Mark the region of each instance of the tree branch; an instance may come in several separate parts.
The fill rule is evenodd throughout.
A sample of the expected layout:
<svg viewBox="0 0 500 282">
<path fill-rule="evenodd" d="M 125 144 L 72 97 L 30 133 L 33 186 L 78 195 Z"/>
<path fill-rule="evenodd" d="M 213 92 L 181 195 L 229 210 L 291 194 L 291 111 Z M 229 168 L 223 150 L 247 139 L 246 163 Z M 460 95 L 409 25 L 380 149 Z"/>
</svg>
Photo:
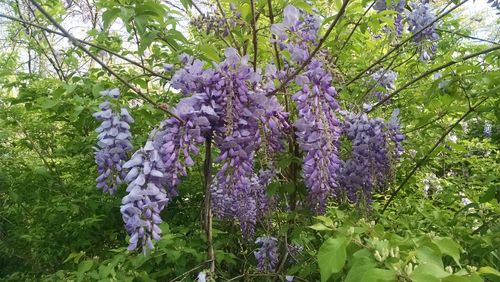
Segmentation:
<svg viewBox="0 0 500 282">
<path fill-rule="evenodd" d="M 211 197 L 211 193 L 212 171 L 212 160 L 211 153 L 212 136 L 207 136 L 205 143 L 205 152 L 204 169 L 203 167 L 204 175 L 204 190 L 205 196 L 204 215 L 205 230 L 207 237 L 207 255 L 210 262 L 210 270 L 213 274 L 215 271 L 215 260 L 213 244 L 212 223 Z"/>
<path fill-rule="evenodd" d="M 485 42 L 497 45 L 500 45 L 500 43 L 486 39 L 484 39 L 472 36 L 467 35 L 460 33 L 447 30 L 437 28 L 438 31 L 447 33 L 457 35 L 462 37 L 467 38 L 474 40 Z"/>
<path fill-rule="evenodd" d="M 255 10 L 255 5 L 254 0 L 250 0 L 251 11 L 252 21 L 251 19 L 252 31 L 252 39 L 254 52 L 253 67 L 254 71 L 256 71 L 257 65 L 257 54 L 258 50 L 257 45 L 258 44 L 257 37 L 256 23 Z"/>
<path fill-rule="evenodd" d="M 139 96 L 157 108 L 165 112 L 183 123 L 182 119 L 163 106 L 157 103 L 140 91 L 115 72 L 87 49 L 61 26 L 55 20 L 49 13 L 34 0 L 29 0 L 48 20 L 64 34 L 68 37 L 73 44 L 80 49 L 89 56 L 95 61 L 99 64 L 113 76 L 115 77 Z"/>
<path fill-rule="evenodd" d="M 221 5 L 219 0 L 216 0 L 216 3 L 218 8 L 220 12 L 223 17 L 225 25 L 228 30 L 229 35 L 231 38 L 233 44 L 237 50 L 240 54 L 241 56 L 241 52 L 236 40 L 235 39 L 230 27 L 228 20 L 224 11 Z"/>
<path fill-rule="evenodd" d="M 89 42 L 79 39 L 73 38 L 80 43 L 97 49 L 102 50 L 134 65 L 142 69 L 155 76 L 160 77 L 164 79 L 169 80 L 170 78 L 156 72 L 155 72 L 147 67 L 142 65 L 139 63 L 117 53 L 111 50 L 106 47 L 102 46 Z M 14 17 L 3 14 L 0 14 L 0 18 L 4 18 L 24 24 L 26 24 L 38 28 L 47 32 L 52 33 L 66 38 L 70 38 L 66 34 L 53 30 L 37 24 L 33 23 Z M 75 47 L 79 47 L 76 44 Z"/>
<path fill-rule="evenodd" d="M 266 94 L 269 96 L 275 94 L 279 91 L 283 90 L 286 85 L 292 80 L 311 62 L 313 58 L 320 49 L 342 16 L 345 12 L 347 4 L 348 4 L 349 0 L 344 0 L 342 5 L 338 13 L 330 26 L 325 34 L 320 40 L 317 46 L 301 66 L 297 69 L 289 76 L 274 90 Z"/>
<path fill-rule="evenodd" d="M 381 212 L 382 215 L 386 210 L 390 204 L 399 192 L 415 173 L 419 168 L 423 166 L 430 156 L 434 151 L 442 142 L 451 131 L 463 120 L 478 107 L 489 98 L 484 98 L 474 106 L 468 109 L 468 111 L 463 114 L 457 121 L 444 132 L 439 139 L 425 156 L 419 161 L 417 163 L 413 169 L 409 172 L 402 182 L 398 187 L 391 195 L 389 199 L 385 204 Z"/>
<path fill-rule="evenodd" d="M 400 88 L 396 90 L 392 93 L 381 100 L 376 104 L 375 104 L 369 112 L 374 110 L 395 96 L 402 91 L 423 78 L 424 78 L 433 73 L 445 68 L 472 58 L 500 49 L 500 45 L 493 47 L 465 56 L 459 60 L 454 60 L 440 66 L 427 71 L 416 78 L 407 83 Z"/>
<path fill-rule="evenodd" d="M 372 69 L 375 66 L 381 62 L 391 54 L 400 48 L 405 44 L 411 40 L 422 32 L 426 29 L 431 26 L 436 22 L 456 9 L 466 3 L 469 0 L 464 0 L 449 10 L 445 12 L 439 16 L 431 22 L 418 31 L 412 34 L 412 35 L 396 45 L 396 46 L 369 66 L 355 76 L 355 77 L 345 84 L 345 86 L 347 86 L 351 84 L 355 81 L 362 77 L 365 73 Z"/>
</svg>

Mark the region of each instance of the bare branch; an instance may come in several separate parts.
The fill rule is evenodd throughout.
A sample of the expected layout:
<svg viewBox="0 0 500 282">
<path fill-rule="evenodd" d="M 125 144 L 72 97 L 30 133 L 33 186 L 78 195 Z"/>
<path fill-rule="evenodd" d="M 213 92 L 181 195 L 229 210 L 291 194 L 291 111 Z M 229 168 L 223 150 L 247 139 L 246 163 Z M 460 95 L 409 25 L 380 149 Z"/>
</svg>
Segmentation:
<svg viewBox="0 0 500 282">
<path fill-rule="evenodd" d="M 437 30 L 441 32 L 443 32 L 460 36 L 465 38 L 469 38 L 470 39 L 479 41 L 493 44 L 498 45 L 500 45 L 500 43 L 486 39 L 476 37 L 467 35 L 457 32 L 441 29 L 438 28 Z"/>
<path fill-rule="evenodd" d="M 79 43 L 101 50 L 105 51 L 110 54 L 115 56 L 136 66 L 142 69 L 155 76 L 160 77 L 164 79 L 169 80 L 170 78 L 156 72 L 145 66 L 144 66 L 137 62 L 115 52 L 106 47 L 95 44 L 84 40 L 78 39 L 73 37 L 73 40 L 75 40 Z M 45 27 L 38 24 L 32 23 L 18 18 L 3 14 L 0 14 L 0 18 L 4 18 L 32 26 L 50 33 L 56 34 L 63 37 L 69 38 L 67 35 L 61 32 L 50 29 Z"/>
</svg>

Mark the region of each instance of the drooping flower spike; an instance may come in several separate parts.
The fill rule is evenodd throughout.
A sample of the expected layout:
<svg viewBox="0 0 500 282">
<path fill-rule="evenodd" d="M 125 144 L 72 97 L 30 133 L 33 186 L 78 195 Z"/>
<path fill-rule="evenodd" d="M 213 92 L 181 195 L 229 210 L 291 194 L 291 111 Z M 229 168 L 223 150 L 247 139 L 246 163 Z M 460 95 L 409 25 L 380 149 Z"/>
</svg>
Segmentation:
<svg viewBox="0 0 500 282">
<path fill-rule="evenodd" d="M 119 113 L 112 109 L 112 105 L 108 98 L 116 99 L 120 95 L 119 90 L 116 88 L 111 90 L 101 91 L 101 96 L 107 98 L 99 106 L 100 111 L 93 114 L 96 119 L 103 122 L 96 130 L 99 134 L 97 138 L 98 139 L 95 155 L 95 160 L 98 167 L 99 177 L 96 179 L 97 183 L 97 187 L 110 194 L 114 194 L 119 184 L 123 182 L 123 171 L 122 166 L 132 148 L 131 139 L 130 126 L 134 121 L 128 112 L 126 108 L 122 108 Z"/>
</svg>

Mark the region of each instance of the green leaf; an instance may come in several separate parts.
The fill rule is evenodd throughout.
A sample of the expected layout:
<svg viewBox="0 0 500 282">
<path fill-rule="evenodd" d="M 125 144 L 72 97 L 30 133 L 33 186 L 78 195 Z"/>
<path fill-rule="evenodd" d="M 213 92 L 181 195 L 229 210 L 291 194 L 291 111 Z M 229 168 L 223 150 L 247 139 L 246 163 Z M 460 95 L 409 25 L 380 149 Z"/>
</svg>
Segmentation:
<svg viewBox="0 0 500 282">
<path fill-rule="evenodd" d="M 148 32 L 141 37 L 141 41 L 139 45 L 138 51 L 141 56 L 144 52 L 152 43 L 157 37 L 158 33 L 158 31 L 150 31 L 152 32 Z"/>
<path fill-rule="evenodd" d="M 82 261 L 78 266 L 78 268 L 77 272 L 81 274 L 86 272 L 90 270 L 92 267 L 94 262 L 92 261 L 94 260 L 84 260 L 86 261 Z"/>
<path fill-rule="evenodd" d="M 394 271 L 386 269 L 375 268 L 374 266 L 370 265 L 362 265 L 360 266 L 352 267 L 349 272 L 344 282 L 356 282 L 358 281 L 369 282 L 396 281 L 396 276 Z"/>
<path fill-rule="evenodd" d="M 321 223 L 317 223 L 310 226 L 308 227 L 311 228 L 311 229 L 319 231 L 332 230 L 332 229 L 328 227 Z"/>
<path fill-rule="evenodd" d="M 219 59 L 218 53 L 216 49 L 211 45 L 205 44 L 201 45 L 200 46 L 200 50 L 205 57 L 213 61 L 218 61 Z"/>
<path fill-rule="evenodd" d="M 117 17 L 121 11 L 121 9 L 119 8 L 112 8 L 114 9 L 107 10 L 103 13 L 102 17 L 103 21 L 103 26 L 104 30 L 107 30 L 111 24 Z"/>
<path fill-rule="evenodd" d="M 331 275 L 337 273 L 342 270 L 345 264 L 346 260 L 346 248 L 349 240 L 345 237 L 340 237 L 338 238 L 330 238 L 325 241 L 320 248 L 318 252 L 317 258 L 320 270 L 321 277 L 321 281 L 327 281 Z"/>
<path fill-rule="evenodd" d="M 482 275 L 485 274 L 490 274 L 495 276 L 500 277 L 500 272 L 491 267 L 487 266 L 485 267 L 481 267 L 478 272 Z"/>
<path fill-rule="evenodd" d="M 421 247 L 417 249 L 417 256 L 421 264 L 432 264 L 437 266 L 442 269 L 444 268 L 443 264 L 440 251 L 434 244 L 430 243 L 431 244 L 427 245 Z"/>
<path fill-rule="evenodd" d="M 443 238 L 437 238 L 433 240 L 436 245 L 437 245 L 441 252 L 442 253 L 448 255 L 452 257 L 456 263 L 456 264 L 460 266 L 460 261 L 459 263 L 460 257 L 460 250 L 461 248 L 459 244 L 458 244 L 450 238 L 445 237 Z"/>
<path fill-rule="evenodd" d="M 434 264 L 431 262 L 423 262 L 417 266 L 411 275 L 412 281 L 419 282 L 429 282 L 440 281 L 441 278 L 444 278 L 451 275 L 451 274 L 438 265 Z"/>
</svg>

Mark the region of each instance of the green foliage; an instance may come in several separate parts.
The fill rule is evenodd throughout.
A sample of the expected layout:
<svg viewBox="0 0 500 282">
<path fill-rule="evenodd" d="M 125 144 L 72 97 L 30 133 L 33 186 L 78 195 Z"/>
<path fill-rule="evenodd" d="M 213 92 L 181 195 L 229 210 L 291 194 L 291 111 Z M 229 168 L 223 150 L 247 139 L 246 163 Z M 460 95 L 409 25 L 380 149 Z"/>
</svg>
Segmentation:
<svg viewBox="0 0 500 282">
<path fill-rule="evenodd" d="M 406 153 L 400 165 L 394 169 L 395 182 L 374 198 L 371 209 L 350 205 L 329 207 L 326 215 L 313 217 L 307 209 L 293 203 L 306 197 L 306 187 L 292 172 L 300 174 L 301 157 L 292 148 L 278 157 L 277 166 L 282 174 L 266 188 L 269 195 L 286 199 L 288 205 L 280 208 L 265 222 L 257 226 L 257 235 L 273 235 L 280 241 L 280 257 L 288 256 L 281 264 L 278 275 L 257 273 L 254 256 L 255 244 L 242 238 L 236 224 L 215 220 L 213 232 L 216 261 L 216 281 L 271 281 L 291 274 L 299 281 L 500 281 L 500 90 L 500 55 L 498 51 L 442 69 L 440 78 L 424 77 L 392 99 L 391 104 L 377 109 L 379 115 L 388 117 L 394 108 L 401 108 Z M 206 237 L 202 229 L 202 160 L 200 156 L 180 186 L 180 194 L 163 213 L 162 236 L 154 251 L 145 255 L 124 249 L 127 238 L 119 211 L 120 199 L 125 193 L 125 186 L 113 198 L 95 188 L 96 171 L 93 155 L 97 123 L 90 115 L 97 109 L 99 92 L 110 87 L 120 87 L 122 103 L 128 103 L 136 122 L 132 128 L 135 149 L 140 147 L 153 127 L 166 116 L 145 102 L 89 59 L 81 50 L 60 44 L 61 38 L 17 22 L 1 26 L 4 44 L 0 53 L 0 281 L 194 281 L 200 271 L 206 270 Z M 211 62 L 218 62 L 228 44 L 253 57 L 250 1 L 232 1 L 241 17 L 227 38 L 189 25 L 188 21 L 198 15 L 195 7 L 201 1 L 181 0 L 178 8 L 168 1 L 146 0 L 98 0 L 95 5 L 77 1 L 39 1 L 59 23 L 70 14 L 83 14 L 74 20 L 84 22 L 88 28 L 78 36 L 93 44 L 87 48 L 132 85 L 160 103 L 173 106 L 182 96 L 171 90 L 168 80 L 172 73 L 163 70 L 164 62 L 179 66 L 178 55 L 185 52 Z M 341 107 L 361 108 L 361 97 L 368 91 L 365 77 L 346 86 L 348 81 L 394 47 L 394 35 L 373 38 L 386 26 L 392 27 L 394 12 L 364 13 L 371 1 L 351 1 L 344 16 L 325 42 L 324 49 L 331 54 L 335 86 L 340 93 Z M 416 45 L 407 44 L 375 67 L 393 67 L 399 74 L 397 86 L 405 85 L 426 71 L 492 46 L 484 42 L 474 42 L 456 34 L 473 34 L 473 25 L 461 15 L 441 19 L 439 28 L 456 33 L 441 32 L 437 56 L 430 62 L 417 61 Z M 269 29 L 271 20 L 267 1 L 256 1 L 258 31 L 257 56 L 259 67 L 276 59 Z M 290 3 L 306 11 L 317 9 L 324 18 L 323 31 L 332 22 L 342 5 L 341 1 L 294 1 L 269 1 L 274 13 L 274 23 L 281 21 L 283 7 Z M 423 159 L 446 129 L 482 98 L 489 98 L 450 132 L 454 138 L 446 138 L 397 195 L 386 211 L 381 213 L 389 194 L 397 188 L 419 160 Z M 2 1 L 0 5 L 10 14 L 55 30 L 41 15 L 19 1 Z M 304 246 L 300 254 L 287 254 L 285 243 Z M 492 137 L 484 137 L 484 122 L 492 123 Z M 140 68 L 112 55 L 110 51 L 146 67 Z M 224 0 L 219 2 L 228 14 L 230 1 Z M 63 2 L 76 2 L 80 5 L 65 8 Z M 278 97 L 284 103 L 286 94 Z"/>
</svg>

